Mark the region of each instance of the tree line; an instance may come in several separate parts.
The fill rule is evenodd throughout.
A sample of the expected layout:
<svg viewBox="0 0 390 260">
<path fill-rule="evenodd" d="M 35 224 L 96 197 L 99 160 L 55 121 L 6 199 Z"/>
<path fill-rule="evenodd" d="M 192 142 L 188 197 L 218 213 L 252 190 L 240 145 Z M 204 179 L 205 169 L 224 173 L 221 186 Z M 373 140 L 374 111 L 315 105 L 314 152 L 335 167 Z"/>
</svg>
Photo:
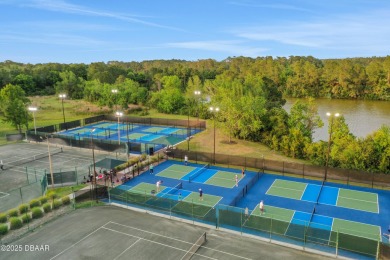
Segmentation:
<svg viewBox="0 0 390 260">
<path fill-rule="evenodd" d="M 256 58 L 237 57 L 218 62 L 211 59 L 195 61 L 171 60 L 158 60 L 139 62 L 117 62 L 82 64 L 23 64 L 7 61 L 0 63 L 0 108 L 4 117 L 18 129 L 23 129 L 25 118 L 17 115 L 24 115 L 26 96 L 35 95 L 47 95 L 63 92 L 73 99 L 84 99 L 100 105 L 112 107 L 116 104 L 122 109 L 127 110 L 133 104 L 154 108 L 163 113 L 192 115 L 206 119 L 214 116 L 219 127 L 225 131 L 228 136 L 262 143 L 291 157 L 305 159 L 319 165 L 325 165 L 328 160 L 328 166 L 377 172 L 390 173 L 390 126 L 384 126 L 365 138 L 357 138 L 351 134 L 343 117 L 335 119 L 333 123 L 333 136 L 328 159 L 328 141 L 313 142 L 312 136 L 316 128 L 322 127 L 323 123 L 318 115 L 314 98 L 322 97 L 333 98 L 361 98 L 383 100 L 390 100 L 390 56 L 387 57 L 360 58 L 333 60 L 321 60 L 309 57 L 274 58 L 270 57 Z M 289 114 L 282 108 L 285 103 L 284 97 L 306 97 L 306 101 L 296 101 Z M 218 106 L 221 110 L 214 115 L 207 109 L 213 105 Z M 194 90 L 200 90 L 202 95 L 195 95 Z M 117 89 L 118 93 L 113 93 L 111 89 Z M 15 98 L 21 102 L 10 102 Z"/>
</svg>

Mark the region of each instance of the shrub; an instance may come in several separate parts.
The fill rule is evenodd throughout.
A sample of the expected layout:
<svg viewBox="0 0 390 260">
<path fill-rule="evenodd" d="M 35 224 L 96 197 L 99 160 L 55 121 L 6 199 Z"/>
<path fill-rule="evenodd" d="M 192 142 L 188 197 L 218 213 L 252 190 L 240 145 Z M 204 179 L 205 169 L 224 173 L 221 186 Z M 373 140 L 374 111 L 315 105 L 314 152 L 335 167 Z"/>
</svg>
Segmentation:
<svg viewBox="0 0 390 260">
<path fill-rule="evenodd" d="M 42 206 L 45 213 L 47 213 L 51 211 L 52 210 L 51 203 L 44 203 L 46 204 L 42 204 L 44 205 Z"/>
<path fill-rule="evenodd" d="M 7 222 L 7 214 L 3 213 L 0 213 L 0 223 L 4 223 Z"/>
<path fill-rule="evenodd" d="M 49 197 L 43 196 L 41 197 L 39 197 L 38 200 L 40 201 L 41 205 L 45 204 L 46 202 L 47 204 L 48 198 Z"/>
<path fill-rule="evenodd" d="M 67 205 L 70 204 L 70 200 L 69 196 L 64 196 L 61 198 L 62 202 L 63 205 Z"/>
<path fill-rule="evenodd" d="M 62 206 L 62 201 L 61 200 L 57 200 L 57 199 L 53 201 L 53 209 L 56 209 Z"/>
<path fill-rule="evenodd" d="M 39 200 L 37 199 L 32 199 L 29 204 L 31 209 L 37 207 L 39 207 L 41 205 Z"/>
<path fill-rule="evenodd" d="M 4 235 L 8 233 L 8 225 L 6 224 L 0 224 L 0 235 Z"/>
<path fill-rule="evenodd" d="M 31 211 L 32 213 L 32 218 L 37 219 L 37 218 L 41 218 L 43 215 L 43 213 L 40 207 L 34 207 L 34 209 L 33 207 Z"/>
<path fill-rule="evenodd" d="M 23 214 L 22 216 L 21 214 L 21 218 L 23 222 L 23 223 L 27 223 L 32 219 L 30 214 Z"/>
<path fill-rule="evenodd" d="M 52 200 L 52 201 L 58 197 L 58 196 L 55 192 L 54 190 L 51 190 L 47 192 L 46 197 L 47 197 Z"/>
<path fill-rule="evenodd" d="M 19 213 L 22 214 L 28 212 L 29 206 L 28 204 L 21 204 L 19 207 Z"/>
<path fill-rule="evenodd" d="M 12 230 L 21 228 L 23 225 L 23 223 L 21 219 L 17 217 L 12 217 L 9 219 L 10 225 L 10 229 Z"/>
<path fill-rule="evenodd" d="M 17 217 L 18 215 L 18 210 L 16 209 L 11 209 L 7 211 L 8 217 Z"/>
</svg>

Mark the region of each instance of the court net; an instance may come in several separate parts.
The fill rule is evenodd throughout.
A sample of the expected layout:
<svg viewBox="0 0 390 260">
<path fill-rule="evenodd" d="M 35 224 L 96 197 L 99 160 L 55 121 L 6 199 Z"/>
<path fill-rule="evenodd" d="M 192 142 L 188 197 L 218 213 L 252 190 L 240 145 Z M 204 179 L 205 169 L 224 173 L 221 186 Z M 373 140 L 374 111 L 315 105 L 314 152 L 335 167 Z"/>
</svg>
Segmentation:
<svg viewBox="0 0 390 260">
<path fill-rule="evenodd" d="M 38 154 L 31 157 L 24 158 L 17 160 L 13 161 L 9 161 L 9 162 L 4 160 L 3 162 L 6 167 L 5 168 L 5 169 L 9 169 L 15 167 L 31 162 L 41 159 L 49 157 L 49 153 L 47 152 L 39 154 Z M 50 151 L 50 155 L 54 155 L 63 152 L 62 148 L 56 148 L 58 149 L 53 149 Z"/>
<path fill-rule="evenodd" d="M 171 188 L 168 192 L 161 194 L 161 197 L 170 197 L 170 195 L 175 194 L 181 189 L 182 189 L 182 182 L 180 182 L 180 183 L 175 186 L 176 187 Z"/>
<path fill-rule="evenodd" d="M 316 204 L 319 204 L 319 200 L 323 187 L 325 183 L 325 179 L 323 182 L 322 180 L 322 184 L 319 192 L 317 197 Z"/>
<path fill-rule="evenodd" d="M 207 239 L 206 238 L 206 232 L 204 232 L 201 236 L 193 245 L 181 259 L 182 260 L 190 260 L 192 257 L 202 245 L 206 243 Z"/>
<path fill-rule="evenodd" d="M 207 164 L 201 168 L 190 176 L 189 177 L 189 182 L 191 182 L 192 181 L 202 173 L 207 170 L 210 166 L 210 164 Z"/>
</svg>

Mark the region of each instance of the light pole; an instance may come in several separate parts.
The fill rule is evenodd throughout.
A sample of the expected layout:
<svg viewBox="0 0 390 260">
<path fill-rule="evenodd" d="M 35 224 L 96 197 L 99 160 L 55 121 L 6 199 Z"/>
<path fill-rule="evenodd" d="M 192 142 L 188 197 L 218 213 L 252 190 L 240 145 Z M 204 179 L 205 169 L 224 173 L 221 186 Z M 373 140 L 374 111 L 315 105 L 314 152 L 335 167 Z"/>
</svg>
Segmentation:
<svg viewBox="0 0 390 260">
<path fill-rule="evenodd" d="M 215 158 L 216 142 L 216 127 L 215 129 L 216 124 L 215 120 L 216 116 L 216 113 L 219 112 L 219 108 L 217 107 L 210 107 L 210 111 L 213 113 L 214 123 L 214 151 L 213 155 L 214 153 L 213 157 L 214 165 L 215 163 Z"/>
<path fill-rule="evenodd" d="M 37 107 L 28 107 L 28 110 L 32 112 L 33 114 L 33 120 L 34 124 L 35 136 L 37 133 L 36 128 L 35 113 L 37 111 Z"/>
<path fill-rule="evenodd" d="M 123 112 L 121 112 L 117 111 L 115 114 L 115 115 L 118 119 L 118 143 L 120 146 L 120 117 L 124 116 L 123 115 Z"/>
<path fill-rule="evenodd" d="M 118 90 L 116 89 L 112 89 L 111 91 L 114 95 L 115 96 L 114 100 L 115 110 L 119 110 L 117 109 L 117 105 L 116 102 L 117 104 L 117 99 L 116 94 L 117 96 Z"/>
<path fill-rule="evenodd" d="M 190 112 L 190 101 L 188 98 L 188 111 L 187 126 L 187 149 L 189 152 L 189 148 L 190 134 L 189 122 Z"/>
<path fill-rule="evenodd" d="M 338 113 L 332 114 L 328 112 L 326 114 L 329 118 L 330 116 L 330 124 L 329 135 L 328 146 L 326 159 L 325 172 L 324 180 L 326 181 L 327 180 L 328 166 L 330 154 L 331 143 L 332 141 L 333 125 L 334 117 L 338 117 L 341 115 Z"/>
<path fill-rule="evenodd" d="M 63 119 L 65 125 L 65 121 L 64 106 L 64 99 L 66 98 L 66 94 L 59 94 L 59 97 L 62 101 L 62 105 Z"/>
<path fill-rule="evenodd" d="M 196 97 L 197 103 L 197 122 L 199 125 L 199 99 L 198 101 L 200 94 L 201 96 L 201 91 L 196 90 L 195 92 L 194 90 L 194 93 L 197 98 Z"/>
<path fill-rule="evenodd" d="M 91 134 L 91 143 L 92 149 L 93 165 L 93 178 L 92 185 L 95 190 L 95 195 L 96 201 L 98 200 L 97 197 L 97 178 L 96 173 L 95 160 L 94 147 L 93 136 L 93 132 L 97 129 L 93 128 L 90 132 Z"/>
<path fill-rule="evenodd" d="M 46 135 L 46 138 L 48 150 L 49 166 L 51 178 L 51 186 L 53 190 L 54 188 L 54 178 L 53 174 L 52 163 L 50 149 L 49 141 L 49 137 L 50 136 Z M 43 140 L 42 136 L 40 136 L 40 139 Z"/>
</svg>

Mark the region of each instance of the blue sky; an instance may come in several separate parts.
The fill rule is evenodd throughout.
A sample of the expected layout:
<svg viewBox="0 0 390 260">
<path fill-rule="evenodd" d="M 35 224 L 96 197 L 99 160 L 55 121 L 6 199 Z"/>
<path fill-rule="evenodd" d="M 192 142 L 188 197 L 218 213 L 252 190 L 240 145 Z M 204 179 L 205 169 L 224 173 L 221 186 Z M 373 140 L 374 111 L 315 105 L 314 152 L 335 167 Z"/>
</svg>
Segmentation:
<svg viewBox="0 0 390 260">
<path fill-rule="evenodd" d="M 9 60 L 26 63 L 45 63 L 49 62 L 72 63 L 88 63 L 102 61 L 138 61 L 160 59 L 182 59 L 191 61 L 210 58 L 220 61 L 228 57 L 241 56 L 253 57 L 264 56 L 282 57 L 311 55 L 317 58 L 332 58 L 388 56 L 390 48 L 390 0 L 384 0 L 182 0 L 85 0 L 81 1 L 69 0 L 0 0 L 0 61 Z"/>
</svg>

